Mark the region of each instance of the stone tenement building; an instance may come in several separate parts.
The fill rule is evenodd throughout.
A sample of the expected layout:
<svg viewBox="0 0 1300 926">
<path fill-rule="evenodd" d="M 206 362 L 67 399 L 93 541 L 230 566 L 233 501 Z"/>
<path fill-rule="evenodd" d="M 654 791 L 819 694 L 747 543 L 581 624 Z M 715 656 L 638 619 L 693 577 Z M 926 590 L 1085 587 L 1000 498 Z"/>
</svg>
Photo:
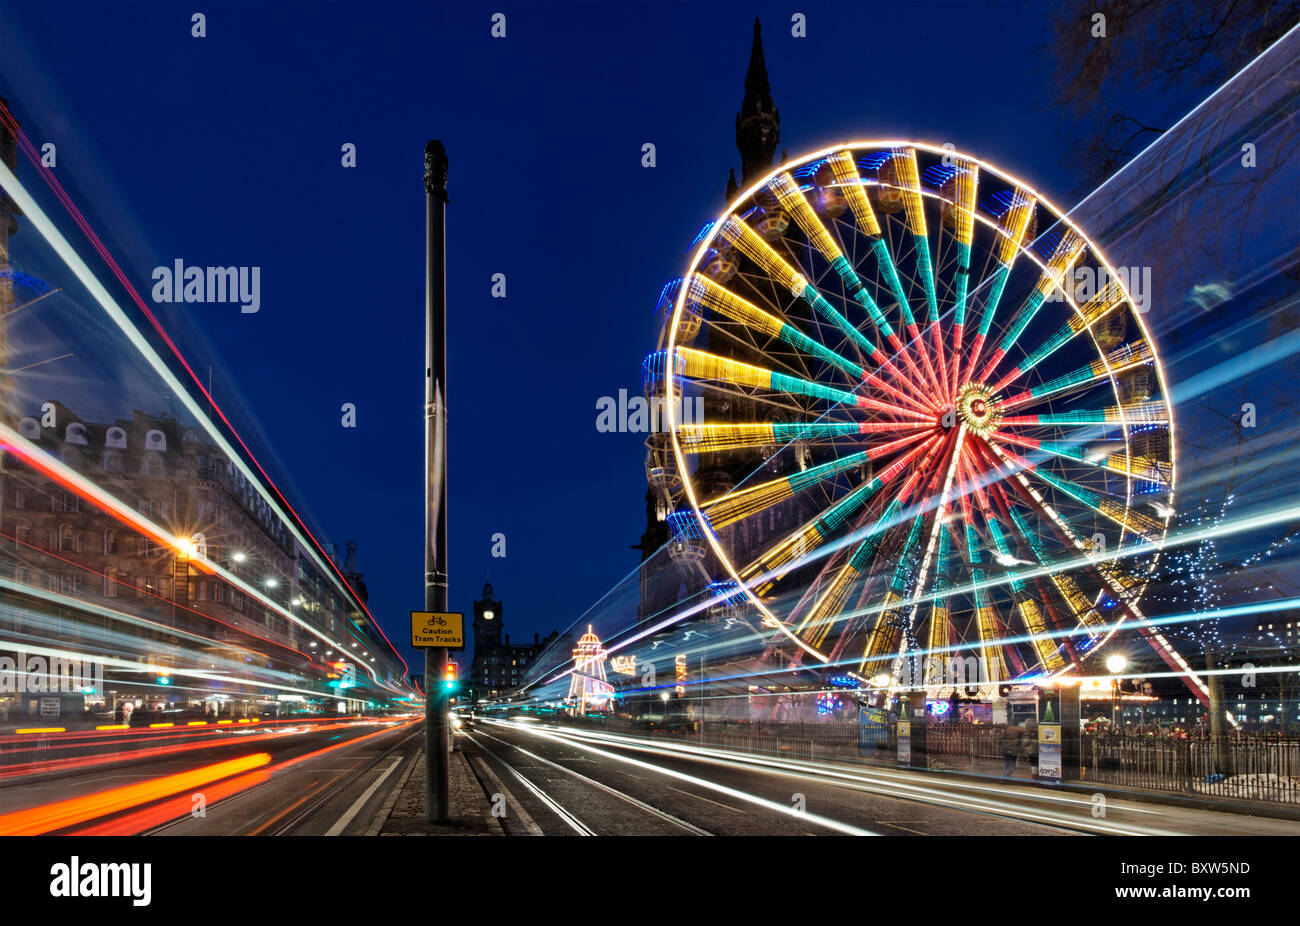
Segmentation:
<svg viewBox="0 0 1300 926">
<path fill-rule="evenodd" d="M 196 567 L 187 552 L 161 544 L 32 467 L 14 452 L 0 460 L 0 578 L 16 583 L 3 617 L 17 644 L 62 646 L 87 655 L 125 656 L 164 668 L 246 665 L 258 676 L 321 692 L 322 699 L 343 696 L 328 684 L 344 656 L 228 581 Z M 224 567 L 258 591 L 342 645 L 359 687 L 348 694 L 361 697 L 369 681 L 357 662 L 368 663 L 382 679 L 401 682 L 403 671 L 361 607 L 366 594 L 351 542 L 341 570 L 355 597 L 325 575 L 277 514 L 204 432 L 186 427 L 174 419 L 135 411 L 130 418 L 104 423 L 86 421 L 58 402 L 49 402 L 41 418 L 22 417 L 15 423 L 20 436 L 171 534 L 191 539 L 192 549 Z M 203 690 L 250 694 L 258 684 L 233 680 L 202 683 Z M 119 692 L 142 688 L 127 674 L 105 684 Z"/>
</svg>

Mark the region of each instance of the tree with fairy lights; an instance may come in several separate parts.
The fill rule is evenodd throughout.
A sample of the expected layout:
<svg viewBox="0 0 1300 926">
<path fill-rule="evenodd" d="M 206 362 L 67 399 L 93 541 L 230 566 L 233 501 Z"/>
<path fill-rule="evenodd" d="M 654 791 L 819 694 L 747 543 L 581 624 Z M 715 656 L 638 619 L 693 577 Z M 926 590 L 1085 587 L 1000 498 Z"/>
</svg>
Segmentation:
<svg viewBox="0 0 1300 926">
<path fill-rule="evenodd" d="M 1236 517 L 1239 493 L 1262 501 L 1282 490 L 1282 481 L 1294 479 L 1285 433 L 1259 430 L 1246 410 L 1251 392 L 1248 375 L 1239 382 L 1240 397 L 1231 404 L 1242 411 L 1226 412 L 1206 401 L 1201 404 L 1202 421 L 1218 422 L 1193 431 L 1200 440 L 1186 440 L 1188 448 L 1214 464 L 1201 468 L 1199 499 L 1179 513 L 1179 534 L 1193 538 L 1190 543 L 1173 548 L 1162 562 L 1163 577 L 1157 593 L 1167 613 L 1190 616 L 1168 634 L 1185 641 L 1201 654 L 1207 671 L 1210 734 L 1215 744 L 1215 773 L 1231 775 L 1231 757 L 1227 742 L 1223 671 L 1258 650 L 1238 635 L 1224 636 L 1223 609 L 1243 603 L 1266 590 L 1278 595 L 1271 582 L 1267 589 L 1260 585 L 1259 572 L 1277 561 L 1279 552 L 1289 547 L 1300 531 L 1296 525 L 1267 542 L 1260 537 L 1254 550 L 1238 560 L 1231 548 L 1244 546 L 1246 538 L 1230 535 L 1220 538 L 1218 530 Z"/>
</svg>

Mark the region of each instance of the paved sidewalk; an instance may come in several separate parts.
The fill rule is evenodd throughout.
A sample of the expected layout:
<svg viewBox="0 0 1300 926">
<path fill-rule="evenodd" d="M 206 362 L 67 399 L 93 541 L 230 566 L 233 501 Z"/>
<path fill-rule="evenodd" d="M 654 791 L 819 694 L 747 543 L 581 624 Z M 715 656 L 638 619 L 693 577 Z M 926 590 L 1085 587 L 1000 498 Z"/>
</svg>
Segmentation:
<svg viewBox="0 0 1300 926">
<path fill-rule="evenodd" d="M 425 754 L 421 748 L 382 806 L 366 835 L 504 836 L 500 822 L 492 816 L 488 799 L 463 752 L 457 749 L 450 755 L 450 821 L 442 824 L 430 824 L 425 819 Z"/>
</svg>

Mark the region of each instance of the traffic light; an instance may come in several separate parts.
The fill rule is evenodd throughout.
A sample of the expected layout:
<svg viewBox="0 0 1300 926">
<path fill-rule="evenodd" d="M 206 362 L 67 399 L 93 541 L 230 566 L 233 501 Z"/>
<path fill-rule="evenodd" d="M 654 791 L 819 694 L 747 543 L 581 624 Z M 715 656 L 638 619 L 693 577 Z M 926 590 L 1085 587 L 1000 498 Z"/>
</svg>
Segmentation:
<svg viewBox="0 0 1300 926">
<path fill-rule="evenodd" d="M 161 686 L 167 686 L 171 684 L 171 678 L 167 675 L 159 675 L 157 678 L 157 684 Z"/>
<path fill-rule="evenodd" d="M 457 663 L 448 660 L 444 672 L 444 687 L 449 691 L 455 689 L 457 682 Z"/>
</svg>

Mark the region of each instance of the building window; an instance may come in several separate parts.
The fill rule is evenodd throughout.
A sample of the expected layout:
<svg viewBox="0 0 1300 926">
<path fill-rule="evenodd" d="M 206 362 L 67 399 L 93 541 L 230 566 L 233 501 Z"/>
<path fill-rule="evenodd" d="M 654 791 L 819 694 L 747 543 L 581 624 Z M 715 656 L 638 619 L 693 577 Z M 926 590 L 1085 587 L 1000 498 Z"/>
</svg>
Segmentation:
<svg viewBox="0 0 1300 926">
<path fill-rule="evenodd" d="M 101 462 L 102 472 L 118 474 L 123 473 L 124 469 L 122 456 L 119 452 L 112 450 L 106 450 L 103 454 Z"/>
<path fill-rule="evenodd" d="M 26 489 L 22 487 L 15 488 L 14 501 L 14 507 L 17 509 L 22 509 L 26 507 Z"/>
<path fill-rule="evenodd" d="M 103 540 L 103 551 L 104 555 L 116 555 L 118 551 L 118 544 L 116 532 L 112 530 L 105 530 Z"/>
</svg>

